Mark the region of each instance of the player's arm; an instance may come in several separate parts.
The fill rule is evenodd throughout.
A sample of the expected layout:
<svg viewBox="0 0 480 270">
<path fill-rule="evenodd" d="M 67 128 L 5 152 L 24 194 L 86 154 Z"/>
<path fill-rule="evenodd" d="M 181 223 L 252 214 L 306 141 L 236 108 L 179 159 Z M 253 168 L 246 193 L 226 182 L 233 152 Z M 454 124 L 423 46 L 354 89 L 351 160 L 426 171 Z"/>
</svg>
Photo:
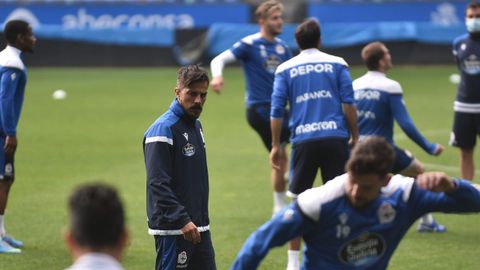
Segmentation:
<svg viewBox="0 0 480 270">
<path fill-rule="evenodd" d="M 247 239 L 239 253 L 230 270 L 247 270 L 256 269 L 271 248 L 281 246 L 292 239 L 303 235 L 314 227 L 314 222 L 303 214 L 296 203 L 292 203 L 289 207 L 279 213 L 273 218 L 258 229 Z"/>
<path fill-rule="evenodd" d="M 390 108 L 392 112 L 395 119 L 401 128 L 407 135 L 407 136 L 428 153 L 432 155 L 439 155 L 443 150 L 443 146 L 439 144 L 435 144 L 431 143 L 422 136 L 415 126 L 407 110 L 403 100 L 403 95 L 399 94 L 393 94 L 389 96 L 390 100 Z"/>
<path fill-rule="evenodd" d="M 350 132 L 350 138 L 349 145 L 354 146 L 358 140 L 359 136 L 359 132 L 357 122 L 357 114 L 354 97 L 352 82 L 350 75 L 349 70 L 347 66 L 342 66 L 342 69 L 340 70 L 339 83 L 340 95 L 342 104 L 342 108 L 347 122 L 348 128 Z"/>
<path fill-rule="evenodd" d="M 181 228 L 186 240 L 196 242 L 200 242 L 200 235 L 196 227 L 192 222 L 184 206 L 179 201 L 172 188 L 173 182 L 173 147 L 170 143 L 148 138 L 147 136 L 144 145 L 144 154 L 147 176 L 147 200 L 153 200 L 148 205 L 154 205 L 156 209 L 149 209 L 149 221 L 155 220 L 152 216 L 161 216 L 161 219 L 173 224 L 175 228 Z"/>
<path fill-rule="evenodd" d="M 2 120 L 2 128 L 6 135 L 6 139 L 4 148 L 6 153 L 11 154 L 15 152 L 17 146 L 16 129 L 17 122 L 15 114 L 15 108 L 14 99 L 16 90 L 22 74 L 19 70 L 12 68 L 8 68 L 2 75 L 0 79 L 0 113 Z"/>
<path fill-rule="evenodd" d="M 270 123 L 271 127 L 272 141 L 272 146 L 270 155 L 270 159 L 272 167 L 276 169 L 280 169 L 280 162 L 283 158 L 284 153 L 284 149 L 281 145 L 281 132 L 287 99 L 287 85 L 286 80 L 283 73 L 276 73 L 274 81 L 272 96 L 270 117 L 271 117 Z"/>
<path fill-rule="evenodd" d="M 463 212 L 480 212 L 480 191 L 478 187 L 465 180 L 454 179 L 441 172 L 427 172 L 417 176 L 416 184 L 412 191 L 413 200 L 415 201 L 415 207 L 416 211 L 422 211 L 421 214 L 434 211 L 449 212 L 454 212 L 458 213 Z"/>
<path fill-rule="evenodd" d="M 217 93 L 220 93 L 222 89 L 224 84 L 223 75 L 223 69 L 226 64 L 233 62 L 236 60 L 235 56 L 230 49 L 223 52 L 214 58 L 211 62 L 210 67 L 211 67 L 212 79 L 210 83 L 212 90 Z"/>
</svg>

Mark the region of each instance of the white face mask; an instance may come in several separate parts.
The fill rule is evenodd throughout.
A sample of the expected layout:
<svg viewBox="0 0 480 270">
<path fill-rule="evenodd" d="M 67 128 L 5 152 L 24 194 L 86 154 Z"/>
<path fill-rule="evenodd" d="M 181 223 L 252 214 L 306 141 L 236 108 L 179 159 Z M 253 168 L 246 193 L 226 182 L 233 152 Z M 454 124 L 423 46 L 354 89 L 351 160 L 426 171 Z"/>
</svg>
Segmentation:
<svg viewBox="0 0 480 270">
<path fill-rule="evenodd" d="M 466 27 L 468 32 L 471 33 L 476 33 L 480 32 L 480 19 L 478 18 L 468 18 L 470 19 L 466 19 Z"/>
</svg>

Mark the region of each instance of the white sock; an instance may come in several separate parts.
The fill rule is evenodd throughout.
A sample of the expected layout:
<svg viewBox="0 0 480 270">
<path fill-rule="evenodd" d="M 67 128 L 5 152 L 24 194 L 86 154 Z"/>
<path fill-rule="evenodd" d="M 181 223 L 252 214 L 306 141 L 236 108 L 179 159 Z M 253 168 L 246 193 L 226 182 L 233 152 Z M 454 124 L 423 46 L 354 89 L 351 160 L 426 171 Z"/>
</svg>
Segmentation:
<svg viewBox="0 0 480 270">
<path fill-rule="evenodd" d="M 299 257 L 300 251 L 296 250 L 288 250 L 288 259 L 287 270 L 299 270 L 300 266 L 300 262 Z"/>
<path fill-rule="evenodd" d="M 286 192 L 273 192 L 274 211 L 275 212 L 274 214 L 279 211 L 283 208 L 287 206 L 287 201 Z"/>
<path fill-rule="evenodd" d="M 421 217 L 421 223 L 423 224 L 427 224 L 429 225 L 433 223 L 434 221 L 433 215 L 430 213 L 428 213 Z"/>
<path fill-rule="evenodd" d="M 5 235 L 6 233 L 4 223 L 4 215 L 0 215 L 0 237 Z"/>
</svg>

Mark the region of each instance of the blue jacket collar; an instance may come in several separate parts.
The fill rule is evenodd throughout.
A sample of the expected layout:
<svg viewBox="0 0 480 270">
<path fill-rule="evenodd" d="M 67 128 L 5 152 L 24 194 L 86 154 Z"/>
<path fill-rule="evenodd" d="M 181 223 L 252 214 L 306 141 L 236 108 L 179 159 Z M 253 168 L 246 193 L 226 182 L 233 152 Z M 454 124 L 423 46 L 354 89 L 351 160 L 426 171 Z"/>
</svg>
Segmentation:
<svg viewBox="0 0 480 270">
<path fill-rule="evenodd" d="M 173 102 L 171 104 L 169 109 L 177 116 L 182 118 L 185 114 L 185 112 L 183 108 L 180 104 L 176 98 L 175 98 Z"/>
</svg>

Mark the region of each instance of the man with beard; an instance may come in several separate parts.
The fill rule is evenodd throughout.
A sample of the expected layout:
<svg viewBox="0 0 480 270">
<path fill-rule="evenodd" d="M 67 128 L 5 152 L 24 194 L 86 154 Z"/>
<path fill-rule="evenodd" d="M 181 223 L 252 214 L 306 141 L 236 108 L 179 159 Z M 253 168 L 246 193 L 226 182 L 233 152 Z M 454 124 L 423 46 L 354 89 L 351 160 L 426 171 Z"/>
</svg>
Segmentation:
<svg viewBox="0 0 480 270">
<path fill-rule="evenodd" d="M 480 133 L 480 66 L 479 62 L 480 54 L 480 3 L 471 1 L 466 10 L 465 22 L 468 33 L 456 38 L 453 44 L 453 53 L 459 70 L 461 74 L 461 80 L 454 105 L 454 118 L 453 129 L 451 135 L 450 144 L 456 147 L 460 148 L 460 165 L 461 175 L 463 179 L 473 180 L 475 170 L 474 157 L 474 149 L 477 137 Z"/>
<path fill-rule="evenodd" d="M 480 190 L 468 181 L 452 178 L 440 172 L 431 172 L 418 175 L 416 179 L 410 178 L 400 175 L 391 176 L 390 172 L 394 161 L 394 152 L 392 146 L 384 138 L 372 136 L 358 142 L 354 148 L 346 165 L 347 173 L 337 177 L 320 187 L 310 189 L 299 195 L 297 201 L 256 230 L 246 241 L 230 270 L 255 270 L 271 248 L 278 246 L 295 237 L 302 236 L 306 244 L 303 255 L 302 270 L 331 269 L 387 269 L 389 261 L 398 245 L 412 224 L 421 216 L 428 212 L 437 211 L 452 213 L 459 212 L 463 213 L 480 211 Z M 454 251 L 450 248 L 449 254 L 454 257 Z"/>
<path fill-rule="evenodd" d="M 4 34 L 7 41 L 7 47 L 0 54 L 0 143 L 0 208 L 0 253 L 22 253 L 19 248 L 23 247 L 23 242 L 16 240 L 7 234 L 5 228 L 5 211 L 9 192 L 14 180 L 14 156 L 18 143 L 16 135 L 16 130 L 19 120 L 23 103 L 26 83 L 27 79 L 26 69 L 21 57 L 21 54 L 25 52 L 32 52 L 36 42 L 36 39 L 32 32 L 32 28 L 27 22 L 19 20 L 11 20 L 5 25 Z"/>
<path fill-rule="evenodd" d="M 147 179 L 147 210 L 149 233 L 154 236 L 157 255 L 156 262 L 156 270 L 171 269 L 194 269 L 211 270 L 216 269 L 214 251 L 209 230 L 208 202 L 209 186 L 204 136 L 199 118 L 206 100 L 209 81 L 207 73 L 196 64 L 178 69 L 177 82 L 175 90 L 175 98 L 168 111 L 158 118 L 145 133 L 143 145 Z"/>
<path fill-rule="evenodd" d="M 291 53 L 285 42 L 276 37 L 282 32 L 283 18 L 282 20 L 283 5 L 276 1 L 267 1 L 259 5 L 255 13 L 260 27 L 260 32 L 248 36 L 236 43 L 233 47 L 214 58 L 211 63 L 212 80 L 211 85 L 213 92 L 221 93 L 224 83 L 222 72 L 225 64 L 240 60 L 243 66 L 246 82 L 246 95 L 247 117 L 248 123 L 258 134 L 267 150 L 271 151 L 270 108 L 274 77 L 274 73 L 278 65 L 291 58 Z M 273 189 L 273 214 L 287 205 L 285 189 L 285 173 L 287 169 L 288 158 L 284 150 L 285 155 L 281 156 L 281 167 L 277 170 L 272 168 L 271 175 L 271 181 Z M 286 120 L 281 131 L 281 146 L 283 150 L 288 142 L 290 135 Z M 288 120 L 288 112 L 283 116 Z"/>
</svg>

